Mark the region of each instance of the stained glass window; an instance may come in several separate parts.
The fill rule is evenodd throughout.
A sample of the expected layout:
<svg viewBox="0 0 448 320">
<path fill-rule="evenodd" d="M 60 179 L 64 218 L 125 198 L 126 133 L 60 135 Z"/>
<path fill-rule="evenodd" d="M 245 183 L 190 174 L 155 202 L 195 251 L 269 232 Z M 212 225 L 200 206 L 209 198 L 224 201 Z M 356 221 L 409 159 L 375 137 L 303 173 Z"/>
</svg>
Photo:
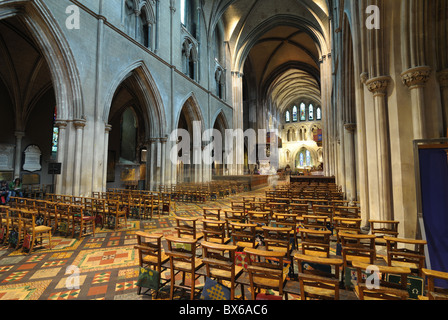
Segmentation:
<svg viewBox="0 0 448 320">
<path fill-rule="evenodd" d="M 286 117 L 284 118 L 286 118 L 286 122 L 290 122 L 290 111 L 287 111 L 286 113 Z"/>
<path fill-rule="evenodd" d="M 57 118 L 57 111 L 55 107 L 53 122 L 53 126 L 52 143 L 52 153 L 56 154 L 58 150 L 59 128 L 54 125 L 55 122 Z"/>
<path fill-rule="evenodd" d="M 314 108 L 312 104 L 310 104 L 309 109 L 309 121 L 313 121 L 314 119 Z"/>
<path fill-rule="evenodd" d="M 306 107 L 304 103 L 303 102 L 300 106 L 300 120 L 302 121 L 306 121 Z"/>
<path fill-rule="evenodd" d="M 321 108 L 319 106 L 316 111 L 316 119 L 318 120 L 322 120 Z"/>
<path fill-rule="evenodd" d="M 304 167 L 304 154 L 302 153 L 300 153 L 299 164 L 300 162 L 300 167 Z"/>
<path fill-rule="evenodd" d="M 294 106 L 293 109 L 293 122 L 297 122 L 298 120 L 298 110 L 296 106 Z"/>
<path fill-rule="evenodd" d="M 309 167 L 311 166 L 311 155 L 309 150 L 307 150 L 306 153 L 306 166 Z"/>
</svg>

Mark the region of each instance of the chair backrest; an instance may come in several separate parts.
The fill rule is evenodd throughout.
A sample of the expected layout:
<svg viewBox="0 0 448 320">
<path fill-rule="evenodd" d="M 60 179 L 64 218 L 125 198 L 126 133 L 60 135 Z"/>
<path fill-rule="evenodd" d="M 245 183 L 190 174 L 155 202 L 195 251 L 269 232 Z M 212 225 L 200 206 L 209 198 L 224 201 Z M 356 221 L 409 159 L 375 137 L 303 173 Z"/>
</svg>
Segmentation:
<svg viewBox="0 0 448 320">
<path fill-rule="evenodd" d="M 332 234 L 331 231 L 325 230 L 318 230 L 301 228 L 299 230 L 301 242 L 301 250 L 302 254 L 306 255 L 310 255 L 324 257 L 329 257 L 330 251 L 330 238 Z"/>
<path fill-rule="evenodd" d="M 370 228 L 371 233 L 377 236 L 378 237 L 390 236 L 391 237 L 398 237 L 399 233 L 398 228 L 400 222 L 399 221 L 387 220 L 369 220 Z"/>
<path fill-rule="evenodd" d="M 292 227 L 277 227 L 265 226 L 262 227 L 264 234 L 264 241 L 266 250 L 271 251 L 283 252 L 286 258 L 292 263 L 291 254 L 292 250 L 291 235 Z"/>
<path fill-rule="evenodd" d="M 326 229 L 329 222 L 330 222 L 330 218 L 326 216 L 312 215 L 305 215 L 301 217 L 303 218 L 303 226 L 308 229 Z"/>
<path fill-rule="evenodd" d="M 307 297 L 322 299 L 330 299 L 339 300 L 340 297 L 339 292 L 340 276 L 341 268 L 343 264 L 343 260 L 338 258 L 318 257 L 311 255 L 297 254 L 293 257 L 297 262 L 299 271 L 298 276 L 300 284 L 301 299 L 305 301 Z M 314 268 L 317 265 L 321 266 L 322 269 Z M 326 266 L 327 270 L 323 269 L 322 266 Z M 311 268 L 305 267 L 310 264 Z"/>
<path fill-rule="evenodd" d="M 182 238 L 172 237 L 166 237 L 168 249 L 165 253 L 170 257 L 170 262 L 172 270 L 175 266 L 178 270 L 189 271 L 195 270 L 196 266 L 196 258 L 195 260 L 197 244 L 197 239 Z"/>
<path fill-rule="evenodd" d="M 265 225 L 269 225 L 271 220 L 271 213 L 268 211 L 248 211 L 247 215 L 249 223 L 256 224 L 260 226 Z"/>
<path fill-rule="evenodd" d="M 255 224 L 237 223 L 232 222 L 231 224 L 230 222 L 232 240 L 234 245 L 238 245 L 239 242 L 250 244 L 254 249 L 257 245 L 256 238 L 256 229 L 257 225 Z"/>
<path fill-rule="evenodd" d="M 408 239 L 392 237 L 385 236 L 384 239 L 386 241 L 387 253 L 387 262 L 389 266 L 408 266 L 418 274 L 418 275 L 422 276 L 422 270 L 425 266 L 425 247 L 427 243 L 425 240 L 420 240 Z"/>
<path fill-rule="evenodd" d="M 215 208 L 203 208 L 203 215 L 204 219 L 205 219 L 212 220 L 210 219 L 217 220 L 221 220 L 221 209 Z"/>
<path fill-rule="evenodd" d="M 203 257 L 202 260 L 206 267 L 206 274 L 208 278 L 213 277 L 221 279 L 226 279 L 234 282 L 236 274 L 235 270 L 236 262 L 235 257 L 238 247 L 233 245 L 220 244 L 203 241 L 201 244 Z"/>
<path fill-rule="evenodd" d="M 336 206 L 338 207 L 335 207 L 335 216 L 346 218 L 360 218 L 360 214 L 359 207 L 340 206 Z"/>
<path fill-rule="evenodd" d="M 262 288 L 273 289 L 279 292 L 279 295 L 282 296 L 286 275 L 284 269 L 284 254 L 281 252 L 262 250 L 251 248 L 245 248 L 244 252 L 250 256 L 247 268 L 247 273 L 248 271 L 253 300 L 255 300 L 255 288 Z"/>
<path fill-rule="evenodd" d="M 427 292 L 427 296 L 429 300 L 448 300 L 448 288 L 441 288 L 437 287 L 435 281 L 438 280 L 448 281 L 448 272 L 444 272 L 422 268 L 422 272 L 427 280 L 428 287 Z"/>
<path fill-rule="evenodd" d="M 338 235 L 340 238 L 342 250 L 342 254 L 344 262 L 344 266 L 347 267 L 353 261 L 360 261 L 369 263 L 373 265 L 376 258 L 376 252 L 375 241 L 376 237 L 373 235 L 356 234 L 350 233 L 339 232 Z"/>
<path fill-rule="evenodd" d="M 197 224 L 198 218 L 190 218 L 176 217 L 176 221 L 177 225 L 176 229 L 178 234 L 177 233 L 178 238 L 182 238 L 186 237 L 192 239 L 196 239 L 198 234 L 197 229 Z"/>
<path fill-rule="evenodd" d="M 222 220 L 202 220 L 203 224 L 203 228 L 202 232 L 204 236 L 204 241 L 224 244 L 226 241 L 226 221 Z"/>
<path fill-rule="evenodd" d="M 157 234 L 150 234 L 143 232 L 139 231 L 136 232 L 137 240 L 137 244 L 134 248 L 138 250 L 140 265 L 144 262 L 151 265 L 157 267 L 157 270 L 160 271 L 162 266 L 161 267 L 162 259 L 162 241 L 163 235 Z"/>
</svg>

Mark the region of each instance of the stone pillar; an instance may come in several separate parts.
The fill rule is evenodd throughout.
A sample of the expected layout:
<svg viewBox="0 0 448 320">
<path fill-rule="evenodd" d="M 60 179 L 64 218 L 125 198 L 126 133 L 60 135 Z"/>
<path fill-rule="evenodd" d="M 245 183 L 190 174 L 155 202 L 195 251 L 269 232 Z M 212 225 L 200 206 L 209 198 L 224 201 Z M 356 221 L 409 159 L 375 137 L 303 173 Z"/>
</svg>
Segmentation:
<svg viewBox="0 0 448 320">
<path fill-rule="evenodd" d="M 20 178 L 21 167 L 22 159 L 22 140 L 25 135 L 25 133 L 20 131 L 16 131 L 18 132 L 15 132 L 16 141 L 15 154 L 14 175 L 14 179 L 19 178 Z"/>
<path fill-rule="evenodd" d="M 105 127 L 104 140 L 104 149 L 103 158 L 104 156 L 103 164 L 104 162 L 103 171 L 103 189 L 102 187 L 103 192 L 107 192 L 107 174 L 108 164 L 109 138 L 110 133 L 112 130 L 112 126 L 107 124 Z"/>
<path fill-rule="evenodd" d="M 147 172 L 149 175 L 149 180 L 148 178 L 149 186 L 149 190 L 153 191 L 156 189 L 154 189 L 156 184 L 155 173 L 155 169 L 157 162 L 156 153 L 157 143 L 157 139 L 153 138 L 149 140 L 148 157 L 147 166 Z"/>
<path fill-rule="evenodd" d="M 431 72 L 431 68 L 426 66 L 412 68 L 406 71 L 401 75 L 403 83 L 411 90 L 412 111 L 413 125 L 414 139 L 419 140 L 427 138 L 426 129 L 424 106 L 425 101 L 424 96 L 424 87 L 429 78 Z"/>
<path fill-rule="evenodd" d="M 58 127 L 59 131 L 58 143 L 57 162 L 62 164 L 61 173 L 61 175 L 58 175 L 54 178 L 56 179 L 55 184 L 56 184 L 56 188 L 54 188 L 56 194 L 62 194 L 63 184 L 62 174 L 64 173 L 66 163 L 65 162 L 65 153 L 66 133 L 67 125 L 68 125 L 67 121 L 62 120 L 58 120 L 55 122 L 55 126 Z"/>
<path fill-rule="evenodd" d="M 243 74 L 239 72 L 232 72 L 232 76 L 233 106 L 233 129 L 243 131 L 244 127 L 243 120 L 243 87 L 242 82 Z M 232 175 L 244 175 L 244 135 L 237 135 L 233 143 L 233 156 Z"/>
<path fill-rule="evenodd" d="M 371 212 L 371 218 L 381 220 L 390 220 L 392 217 L 392 196 L 391 179 L 390 156 L 389 140 L 388 133 L 387 110 L 386 106 L 387 100 L 387 90 L 390 80 L 390 76 L 383 76 L 369 79 L 366 83 L 368 90 L 373 93 L 374 101 L 375 128 L 376 134 L 376 150 L 372 150 L 372 152 L 376 152 L 377 173 L 378 185 L 378 205 L 377 203 L 378 212 Z"/>
<path fill-rule="evenodd" d="M 348 201 L 352 202 L 357 200 L 356 174 L 355 148 L 355 140 L 354 135 L 356 128 L 356 124 L 344 124 L 344 129 L 345 162 L 345 173 L 346 177 L 345 181 L 346 185 L 346 195 Z"/>
<path fill-rule="evenodd" d="M 74 125 L 76 130 L 75 151 L 75 160 L 73 176 L 73 196 L 79 196 L 80 190 L 81 174 L 82 174 L 81 170 L 82 158 L 83 135 L 84 128 L 86 124 L 86 121 L 82 119 L 74 121 Z"/>
<path fill-rule="evenodd" d="M 162 185 L 166 185 L 166 173 L 165 171 L 167 166 L 166 165 L 167 156 L 166 153 L 166 144 L 168 139 L 166 138 L 162 138 L 160 139 L 161 147 L 161 175 L 160 180 Z"/>
<path fill-rule="evenodd" d="M 437 77 L 438 80 L 440 85 L 441 93 L 441 97 L 443 116 L 443 120 L 444 136 L 448 138 L 448 69 L 445 69 L 445 70 L 438 72 Z"/>
</svg>

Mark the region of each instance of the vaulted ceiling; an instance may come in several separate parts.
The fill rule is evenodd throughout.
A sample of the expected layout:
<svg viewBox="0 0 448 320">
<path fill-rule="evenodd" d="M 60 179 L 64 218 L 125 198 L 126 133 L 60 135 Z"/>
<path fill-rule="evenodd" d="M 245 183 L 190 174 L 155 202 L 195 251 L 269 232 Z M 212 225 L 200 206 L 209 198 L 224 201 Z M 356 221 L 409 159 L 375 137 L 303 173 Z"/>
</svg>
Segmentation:
<svg viewBox="0 0 448 320">
<path fill-rule="evenodd" d="M 222 0 L 218 1 L 204 2 L 205 10 L 210 10 L 210 25 L 217 24 L 219 20 L 223 21 L 225 37 L 232 55 L 232 71 L 246 72 L 250 70 L 250 77 L 253 81 L 259 99 L 270 100 L 281 112 L 296 100 L 305 97 L 320 104 L 320 58 L 330 52 L 329 25 L 329 13 L 327 0 Z M 250 69 L 244 67 L 246 63 L 250 63 Z"/>
</svg>

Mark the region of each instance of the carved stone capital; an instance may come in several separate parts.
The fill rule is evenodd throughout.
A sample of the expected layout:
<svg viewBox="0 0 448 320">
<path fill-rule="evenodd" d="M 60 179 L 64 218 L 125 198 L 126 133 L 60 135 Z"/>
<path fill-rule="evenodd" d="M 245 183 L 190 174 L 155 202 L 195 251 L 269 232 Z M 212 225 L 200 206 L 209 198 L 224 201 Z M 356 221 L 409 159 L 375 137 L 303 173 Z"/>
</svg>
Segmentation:
<svg viewBox="0 0 448 320">
<path fill-rule="evenodd" d="M 357 127 L 357 125 L 353 123 L 348 123 L 344 124 L 345 131 L 346 129 L 349 132 L 355 132 L 355 131 Z"/>
<path fill-rule="evenodd" d="M 385 96 L 387 93 L 387 89 L 391 79 L 389 76 L 381 76 L 379 77 L 373 78 L 366 81 L 366 85 L 369 91 L 373 93 L 375 97 L 376 96 L 381 96 L 379 95 Z"/>
<path fill-rule="evenodd" d="M 59 128 L 60 129 L 65 129 L 67 127 L 68 123 L 67 121 L 63 120 L 56 120 L 55 122 L 55 126 Z"/>
<path fill-rule="evenodd" d="M 108 133 L 112 131 L 112 125 L 108 124 L 106 124 L 105 128 L 105 132 L 107 132 Z"/>
<path fill-rule="evenodd" d="M 73 123 L 75 127 L 75 128 L 80 129 L 84 128 L 86 125 L 86 120 L 82 119 L 76 119 L 78 120 L 74 120 Z"/>
<path fill-rule="evenodd" d="M 418 67 L 412 68 L 402 73 L 401 76 L 403 82 L 408 88 L 413 89 L 415 88 L 424 87 L 429 78 L 429 77 L 431 73 L 431 68 L 427 66 L 422 66 Z"/>
<path fill-rule="evenodd" d="M 443 88 L 448 87 L 448 68 L 437 73 L 437 78 L 441 87 Z"/>
</svg>

